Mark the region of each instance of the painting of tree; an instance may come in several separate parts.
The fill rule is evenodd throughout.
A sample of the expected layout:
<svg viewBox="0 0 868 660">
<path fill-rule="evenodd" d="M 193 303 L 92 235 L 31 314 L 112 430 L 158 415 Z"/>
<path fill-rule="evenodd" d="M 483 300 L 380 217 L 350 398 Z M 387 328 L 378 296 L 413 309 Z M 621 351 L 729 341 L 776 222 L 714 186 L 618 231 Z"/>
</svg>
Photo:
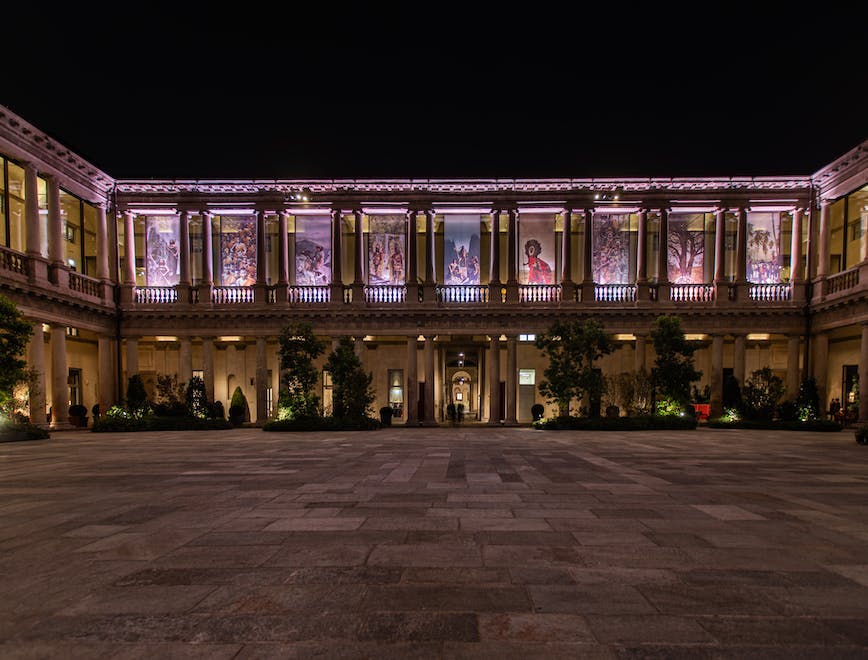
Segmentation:
<svg viewBox="0 0 868 660">
<path fill-rule="evenodd" d="M 680 284 L 702 283 L 704 279 L 703 269 L 704 265 L 705 237 L 702 227 L 704 218 L 701 214 L 689 214 L 677 215 L 673 214 L 670 218 L 667 243 L 668 247 L 668 274 L 670 282 Z"/>
</svg>

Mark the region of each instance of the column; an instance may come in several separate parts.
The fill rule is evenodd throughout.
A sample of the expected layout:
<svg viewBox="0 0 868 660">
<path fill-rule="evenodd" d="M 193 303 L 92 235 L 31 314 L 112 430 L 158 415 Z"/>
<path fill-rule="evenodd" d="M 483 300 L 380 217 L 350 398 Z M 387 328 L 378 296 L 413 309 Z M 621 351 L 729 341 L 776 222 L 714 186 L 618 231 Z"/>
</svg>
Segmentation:
<svg viewBox="0 0 868 660">
<path fill-rule="evenodd" d="M 183 383 L 189 383 L 192 377 L 192 342 L 191 337 L 181 337 L 179 347 L 179 364 L 180 366 L 179 381 Z"/>
<path fill-rule="evenodd" d="M 790 400 L 795 400 L 798 395 L 800 383 L 800 371 L 799 364 L 801 335 L 789 335 L 788 340 L 787 363 L 786 388 L 786 398 Z"/>
<path fill-rule="evenodd" d="M 819 230 L 818 235 L 818 261 L 816 269 L 816 279 L 822 279 L 826 277 L 829 267 L 829 243 L 830 213 L 831 201 L 825 199 L 821 201 Z"/>
<path fill-rule="evenodd" d="M 365 255 L 364 250 L 364 241 L 362 217 L 362 212 L 359 208 L 353 211 L 354 219 L 355 245 L 354 275 L 353 288 L 353 303 L 359 305 L 365 305 L 364 280 L 364 274 L 363 267 Z"/>
<path fill-rule="evenodd" d="M 135 286 L 135 244 L 134 221 L 134 213 L 130 210 L 123 210 L 124 228 L 124 265 L 122 277 L 122 281 L 121 298 L 122 302 L 132 302 L 133 290 Z"/>
<path fill-rule="evenodd" d="M 39 219 L 38 176 L 37 168 L 32 164 L 28 163 L 24 165 L 25 178 L 24 182 L 25 206 L 25 232 L 26 250 L 30 263 L 28 278 L 30 282 L 44 282 L 48 276 L 48 268 L 45 256 L 41 254 L 41 228 Z"/>
<path fill-rule="evenodd" d="M 813 375 L 815 379 L 818 393 L 820 414 L 822 418 L 828 409 L 827 394 L 827 379 L 828 357 L 829 335 L 826 333 L 817 333 L 815 336 L 815 346 L 813 354 Z M 860 363 L 861 361 L 861 352 L 860 354 Z"/>
<path fill-rule="evenodd" d="M 646 357 L 647 335 L 641 334 L 635 334 L 636 339 L 634 357 L 634 370 L 638 372 L 646 369 Z"/>
<path fill-rule="evenodd" d="M 435 417 L 435 393 L 434 374 L 435 370 L 434 366 L 435 362 L 434 355 L 434 335 L 426 335 L 424 349 L 425 383 L 424 412 L 424 419 L 423 421 L 426 426 L 436 426 L 437 424 Z"/>
<path fill-rule="evenodd" d="M 256 282 L 254 286 L 254 302 L 260 304 L 266 304 L 268 301 L 268 291 L 266 271 L 265 229 L 266 215 L 264 210 L 257 210 L 256 215 L 256 234 L 257 238 L 256 257 Z"/>
<path fill-rule="evenodd" d="M 408 210 L 406 214 L 407 224 L 406 276 L 406 285 L 407 289 L 406 298 L 407 303 L 411 304 L 415 304 L 419 302 L 419 293 L 417 251 L 416 210 Z"/>
<path fill-rule="evenodd" d="M 202 278 L 199 285 L 199 295 L 198 300 L 200 304 L 212 303 L 213 272 L 212 235 L 212 217 L 210 212 L 204 210 L 200 213 L 202 221 Z"/>
<path fill-rule="evenodd" d="M 342 264 L 342 217 L 340 208 L 333 208 L 330 213 L 331 219 L 332 250 L 331 259 L 331 265 L 332 269 L 330 293 L 330 301 L 337 305 L 342 305 L 344 301 Z M 286 266 L 281 272 L 281 276 L 285 278 L 284 285 L 286 284 Z M 284 225 L 283 231 L 285 232 L 286 228 L 285 212 L 283 221 Z"/>
<path fill-rule="evenodd" d="M 747 230 L 747 213 L 745 207 L 739 207 L 737 211 L 736 257 L 736 269 L 735 282 L 736 286 L 735 290 L 736 300 L 745 301 L 748 299 L 746 281 L 746 252 Z"/>
<path fill-rule="evenodd" d="M 500 356 L 499 335 L 493 334 L 490 339 L 488 366 L 489 413 L 489 425 L 500 425 L 501 414 L 500 387 Z"/>
<path fill-rule="evenodd" d="M 129 380 L 129 378 L 138 373 L 138 339 L 134 337 L 126 337 L 126 381 L 123 383 L 124 387 L 124 395 L 126 391 L 126 386 Z"/>
<path fill-rule="evenodd" d="M 51 328 L 52 389 L 51 396 L 52 416 L 51 429 L 61 429 L 70 428 L 68 421 L 69 398 L 68 381 L 68 371 L 66 345 L 66 328 L 64 324 L 52 323 Z"/>
<path fill-rule="evenodd" d="M 714 278 L 713 282 L 715 286 L 715 301 L 717 304 L 728 302 L 729 286 L 727 281 L 725 268 L 726 264 L 725 240 L 726 222 L 726 208 L 716 208 L 715 213 L 714 261 Z"/>
<path fill-rule="evenodd" d="M 668 277 L 668 230 L 669 208 L 660 208 L 658 264 L 657 269 L 657 298 L 658 302 L 668 303 L 670 300 L 670 289 Z"/>
<path fill-rule="evenodd" d="M 494 289 L 500 289 L 500 239 L 499 224 L 500 213 L 499 209 L 493 209 L 491 215 L 492 220 L 491 233 L 490 256 L 490 272 L 489 276 L 490 290 L 489 298 L 491 302 L 500 302 L 500 293 Z"/>
<path fill-rule="evenodd" d="M 636 280 L 637 286 L 636 299 L 639 301 L 647 301 L 650 297 L 650 292 L 648 287 L 647 274 L 647 229 L 648 213 L 647 209 L 640 209 L 639 216 L 637 238 L 637 257 L 636 261 L 637 267 L 636 271 L 637 275 Z"/>
<path fill-rule="evenodd" d="M 114 357 L 112 347 L 113 341 L 111 336 L 105 335 L 98 335 L 98 395 L 97 402 L 99 406 L 100 415 L 104 415 L 115 402 L 115 373 L 112 367 L 114 361 Z"/>
<path fill-rule="evenodd" d="M 69 271 L 65 259 L 65 245 L 60 200 L 60 189 L 58 177 L 50 176 L 47 180 L 49 263 L 49 280 L 62 291 L 68 289 L 69 277 Z"/>
<path fill-rule="evenodd" d="M 29 366 L 34 370 L 34 380 L 29 390 L 30 421 L 34 424 L 40 426 L 46 426 L 46 372 L 44 328 L 42 323 L 38 321 L 33 323 L 32 334 L 29 346 Z"/>
<path fill-rule="evenodd" d="M 592 262 L 592 239 L 591 239 L 593 220 L 593 209 L 585 209 L 584 214 L 583 260 L 582 301 L 585 302 L 590 302 L 594 300 L 594 288 Z"/>
<path fill-rule="evenodd" d="M 746 336 L 743 334 L 734 335 L 734 343 L 733 354 L 734 358 L 733 371 L 733 375 L 737 382 L 739 387 L 743 388 L 745 384 L 745 362 Z"/>
<path fill-rule="evenodd" d="M 724 339 L 723 335 L 716 334 L 712 335 L 711 352 L 711 365 L 710 384 L 711 390 L 710 407 L 710 417 L 715 418 L 720 417 L 723 412 L 723 347 Z"/>
<path fill-rule="evenodd" d="M 433 209 L 425 209 L 426 236 L 425 244 L 426 248 L 426 271 L 425 275 L 423 296 L 426 301 L 436 301 L 436 266 L 435 262 L 436 254 L 435 248 L 434 213 Z"/>
<path fill-rule="evenodd" d="M 517 209 L 511 208 L 508 212 L 507 258 L 508 262 L 507 267 L 507 280 L 506 284 L 507 292 L 507 302 L 518 302 L 519 298 L 518 291 L 518 282 L 517 277 L 518 273 L 517 254 L 517 231 L 518 213 Z"/>
<path fill-rule="evenodd" d="M 97 260 L 97 267 L 96 276 L 101 282 L 101 296 L 103 300 L 107 302 L 112 301 L 112 284 L 110 279 L 109 262 L 109 242 L 105 202 L 97 202 L 95 205 L 97 213 L 96 226 Z"/>
<path fill-rule="evenodd" d="M 506 387 L 506 423 L 512 425 L 517 424 L 517 337 L 511 334 L 507 340 L 507 364 Z"/>
<path fill-rule="evenodd" d="M 256 337 L 256 373 L 255 377 L 256 387 L 256 423 L 259 427 L 267 421 L 267 390 L 268 384 L 266 350 L 266 337 Z"/>
<path fill-rule="evenodd" d="M 793 209 L 792 220 L 791 256 L 790 279 L 793 284 L 802 283 L 804 279 L 803 271 L 804 267 L 804 263 L 801 251 L 802 249 L 802 230 L 804 209 L 800 208 Z"/>
<path fill-rule="evenodd" d="M 868 324 L 863 324 L 861 330 L 861 345 L 859 367 L 860 386 L 859 389 L 859 421 L 863 423 L 868 421 Z"/>
<path fill-rule="evenodd" d="M 187 304 L 191 302 L 190 293 L 192 286 L 190 262 L 189 212 L 186 210 L 181 210 L 179 216 L 179 281 L 177 287 L 178 303 Z"/>
<path fill-rule="evenodd" d="M 214 337 L 202 337 L 203 380 L 207 399 L 209 403 L 214 402 L 214 354 L 215 348 L 214 341 Z"/>
<path fill-rule="evenodd" d="M 406 425 L 416 426 L 419 422 L 418 417 L 418 360 L 417 335 L 407 336 L 407 358 L 405 403 L 406 415 Z"/>
</svg>

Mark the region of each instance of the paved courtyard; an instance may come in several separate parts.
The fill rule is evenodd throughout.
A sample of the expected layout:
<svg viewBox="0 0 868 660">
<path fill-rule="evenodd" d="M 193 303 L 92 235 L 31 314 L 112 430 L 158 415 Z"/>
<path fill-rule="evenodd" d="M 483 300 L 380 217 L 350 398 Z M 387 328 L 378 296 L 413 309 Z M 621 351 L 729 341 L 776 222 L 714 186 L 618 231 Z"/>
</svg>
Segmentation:
<svg viewBox="0 0 868 660">
<path fill-rule="evenodd" d="M 721 431 L 622 433 L 543 432 L 465 427 L 334 434 L 268 434 L 252 429 L 214 433 L 115 434 L 55 433 L 50 441 L 0 444 L 0 657 L 7 658 L 523 658 L 866 658 L 868 645 L 868 448 L 855 445 L 852 432 L 833 434 Z"/>
</svg>

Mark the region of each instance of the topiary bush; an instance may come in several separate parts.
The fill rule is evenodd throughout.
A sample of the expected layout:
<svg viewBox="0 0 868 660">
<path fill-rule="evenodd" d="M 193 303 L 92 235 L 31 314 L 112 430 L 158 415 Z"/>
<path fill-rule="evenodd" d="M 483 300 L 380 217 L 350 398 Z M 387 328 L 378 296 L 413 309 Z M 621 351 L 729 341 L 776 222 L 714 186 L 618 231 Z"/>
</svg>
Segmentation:
<svg viewBox="0 0 868 660">
<path fill-rule="evenodd" d="M 868 444 L 868 425 L 863 425 L 855 429 L 855 437 L 857 444 L 864 445 Z"/>
<path fill-rule="evenodd" d="M 233 425 L 238 426 L 249 420 L 249 410 L 247 400 L 240 386 L 237 386 L 234 391 L 231 398 L 229 412 L 229 417 L 230 421 Z"/>
<path fill-rule="evenodd" d="M 127 408 L 133 416 L 141 416 L 150 412 L 150 406 L 147 394 L 143 380 L 139 374 L 135 374 L 128 379 L 128 383 L 126 397 L 126 404 Z"/>
</svg>

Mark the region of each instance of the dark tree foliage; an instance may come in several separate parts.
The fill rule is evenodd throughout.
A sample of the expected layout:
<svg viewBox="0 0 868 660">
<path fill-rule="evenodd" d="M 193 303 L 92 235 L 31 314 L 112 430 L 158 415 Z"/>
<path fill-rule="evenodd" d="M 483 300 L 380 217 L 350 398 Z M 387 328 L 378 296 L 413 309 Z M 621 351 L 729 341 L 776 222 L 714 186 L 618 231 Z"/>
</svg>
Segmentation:
<svg viewBox="0 0 868 660">
<path fill-rule="evenodd" d="M 134 416 L 139 417 L 148 412 L 150 407 L 147 394 L 143 380 L 139 374 L 135 374 L 128 379 L 128 383 L 126 395 L 126 404 L 127 408 Z"/>
<path fill-rule="evenodd" d="M 819 394 L 815 379 L 810 377 L 801 382 L 797 398 L 797 403 L 799 418 L 802 419 L 811 420 L 820 418 L 819 401 Z"/>
<path fill-rule="evenodd" d="M 315 337 L 310 324 L 300 323 L 284 327 L 279 337 L 280 348 L 279 353 L 281 372 L 281 389 L 279 397 L 279 407 L 287 412 L 289 419 L 318 416 L 319 397 L 315 393 L 319 373 L 313 363 L 325 351 L 325 343 Z"/>
<path fill-rule="evenodd" d="M 656 355 L 653 376 L 656 390 L 659 395 L 669 399 L 686 409 L 690 400 L 692 383 L 699 379 L 703 373 L 695 369 L 693 354 L 697 347 L 686 339 L 678 316 L 662 315 L 657 318 L 651 335 Z"/>
<path fill-rule="evenodd" d="M 599 357 L 611 353 L 613 349 L 612 341 L 598 321 L 591 319 L 583 321 L 569 321 L 555 323 L 546 334 L 536 338 L 536 346 L 547 356 L 549 363 L 544 372 L 545 380 L 540 382 L 540 392 L 558 404 L 559 416 L 569 416 L 571 401 L 588 392 L 593 400 L 599 401 L 603 385 L 601 372 L 594 369 L 594 363 Z"/>
<path fill-rule="evenodd" d="M 203 379 L 197 376 L 193 376 L 187 386 L 185 396 L 185 402 L 188 415 L 200 418 L 207 418 L 210 408 Z"/>
<path fill-rule="evenodd" d="M 31 336 L 32 324 L 26 320 L 14 304 L 5 297 L 0 296 L 0 366 L 0 409 L 9 414 L 14 400 L 14 389 L 18 384 L 28 381 L 29 375 L 25 359 L 22 357 Z"/>
<path fill-rule="evenodd" d="M 348 337 L 341 337 L 336 348 L 328 357 L 325 368 L 331 373 L 333 386 L 332 395 L 332 415 L 337 418 L 344 418 L 356 420 L 368 417 L 374 400 L 375 394 L 371 386 L 373 375 L 365 372 L 359 359 L 355 352 L 353 341 Z"/>
<path fill-rule="evenodd" d="M 157 400 L 154 409 L 155 414 L 166 416 L 180 416 L 186 414 L 187 410 L 185 400 L 185 383 L 178 383 L 178 378 L 176 374 L 170 375 L 158 375 L 156 381 Z"/>
<path fill-rule="evenodd" d="M 776 376 L 770 368 L 766 367 L 754 372 L 748 380 L 744 389 L 743 398 L 743 408 L 745 417 L 749 419 L 771 419 L 776 411 L 778 404 L 784 392 L 784 387 L 782 379 Z"/>
</svg>

